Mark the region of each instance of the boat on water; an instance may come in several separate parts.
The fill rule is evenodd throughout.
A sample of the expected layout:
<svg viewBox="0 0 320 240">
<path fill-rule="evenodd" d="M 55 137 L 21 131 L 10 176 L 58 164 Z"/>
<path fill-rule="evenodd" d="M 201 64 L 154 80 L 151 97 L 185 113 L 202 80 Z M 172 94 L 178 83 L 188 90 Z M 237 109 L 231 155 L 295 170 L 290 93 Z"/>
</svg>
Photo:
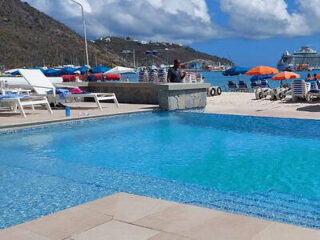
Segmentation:
<svg viewBox="0 0 320 240">
<path fill-rule="evenodd" d="M 279 62 L 278 63 L 278 69 L 281 71 L 307 71 L 320 70 L 320 54 L 315 50 L 307 46 L 302 46 L 300 50 L 297 52 L 292 53 L 292 54 L 287 51 L 283 54 Z"/>
</svg>

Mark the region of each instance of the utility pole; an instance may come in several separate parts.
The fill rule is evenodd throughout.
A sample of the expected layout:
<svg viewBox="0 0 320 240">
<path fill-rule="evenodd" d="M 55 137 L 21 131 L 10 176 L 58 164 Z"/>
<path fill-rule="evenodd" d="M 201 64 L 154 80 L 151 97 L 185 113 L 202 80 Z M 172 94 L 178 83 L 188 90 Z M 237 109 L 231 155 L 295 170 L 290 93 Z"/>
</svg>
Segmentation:
<svg viewBox="0 0 320 240">
<path fill-rule="evenodd" d="M 135 55 L 136 57 L 135 53 L 135 50 L 133 48 L 133 64 L 135 69 L 136 67 L 136 62 Z"/>
<path fill-rule="evenodd" d="M 75 3 L 81 7 L 82 14 L 83 24 L 83 29 L 84 35 L 85 45 L 86 61 L 87 66 L 89 66 L 89 59 L 88 48 L 87 41 L 86 24 L 85 14 L 84 10 L 83 5 L 75 0 L 70 0 Z"/>
<path fill-rule="evenodd" d="M 167 67 L 169 64 L 169 54 L 168 53 L 169 49 L 167 48 L 165 48 L 167 60 Z"/>
</svg>

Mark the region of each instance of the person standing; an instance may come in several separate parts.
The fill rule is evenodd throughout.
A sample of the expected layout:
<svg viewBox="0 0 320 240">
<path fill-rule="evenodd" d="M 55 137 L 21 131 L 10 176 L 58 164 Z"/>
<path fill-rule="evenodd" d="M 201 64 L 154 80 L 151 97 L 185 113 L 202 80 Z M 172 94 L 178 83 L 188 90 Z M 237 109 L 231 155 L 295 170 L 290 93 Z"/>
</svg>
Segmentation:
<svg viewBox="0 0 320 240">
<path fill-rule="evenodd" d="M 167 81 L 170 83 L 182 83 L 183 80 L 186 75 L 186 73 L 181 71 L 181 61 L 179 59 L 175 59 L 177 60 L 174 60 L 174 66 L 168 70 L 168 74 Z"/>
<path fill-rule="evenodd" d="M 97 77 L 94 75 L 92 70 L 90 69 L 88 72 L 89 76 L 88 74 L 87 81 L 92 82 L 97 82 Z"/>
</svg>

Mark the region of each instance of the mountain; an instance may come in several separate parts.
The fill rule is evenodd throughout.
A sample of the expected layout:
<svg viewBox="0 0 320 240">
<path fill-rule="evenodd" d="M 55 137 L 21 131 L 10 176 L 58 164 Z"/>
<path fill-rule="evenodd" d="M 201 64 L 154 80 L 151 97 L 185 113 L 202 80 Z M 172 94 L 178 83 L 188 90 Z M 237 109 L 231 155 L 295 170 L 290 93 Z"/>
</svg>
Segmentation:
<svg viewBox="0 0 320 240">
<path fill-rule="evenodd" d="M 109 36 L 93 41 L 96 45 L 105 50 L 115 54 L 123 57 L 126 61 L 129 66 L 133 66 L 135 55 L 136 66 L 146 66 L 150 65 L 154 63 L 158 65 L 167 63 L 172 64 L 175 58 L 181 59 L 181 62 L 186 62 L 195 61 L 203 63 L 207 65 L 233 65 L 232 61 L 225 58 L 222 58 L 197 51 L 188 46 L 184 46 L 180 44 L 171 43 L 167 42 L 150 42 L 140 41 L 130 38 L 125 38 L 115 37 Z M 153 52 L 156 51 L 158 55 L 147 55 L 146 52 Z"/>
<path fill-rule="evenodd" d="M 85 64 L 85 59 L 84 42 L 82 37 L 64 25 L 32 7 L 27 3 L 16 0 L 0 0 L 0 47 L 1 51 L 0 62 L 0 66 L 9 68 L 22 67 L 24 66 L 31 67 L 47 65 L 51 66 L 63 64 Z M 112 62 L 116 64 L 123 64 L 123 59 L 117 55 L 109 52 L 104 48 L 99 48 L 96 44 L 89 43 L 90 63 L 97 62 L 106 65 L 111 65 Z"/>
<path fill-rule="evenodd" d="M 68 64 L 81 65 L 85 64 L 84 39 L 78 34 L 63 24 L 32 7 L 27 3 L 20 0 L 0 0 L 0 47 L 1 51 L 0 60 L 0 69 L 5 68 L 33 67 L 40 66 L 54 66 Z M 172 43 L 143 42 L 127 38 L 111 37 L 107 37 L 94 41 L 89 41 L 89 59 L 92 66 L 99 64 L 110 66 L 113 64 L 122 65 L 133 66 L 133 54 L 128 52 L 127 54 L 123 53 L 124 50 L 135 50 L 136 60 L 136 66 L 149 65 L 153 63 L 160 64 L 172 63 L 175 58 L 179 58 L 183 62 L 191 61 L 196 59 L 205 64 L 233 64 L 227 59 L 221 58 L 196 51 L 192 48 Z M 157 56 L 148 56 L 144 53 L 149 50 L 152 51 L 159 51 Z"/>
</svg>

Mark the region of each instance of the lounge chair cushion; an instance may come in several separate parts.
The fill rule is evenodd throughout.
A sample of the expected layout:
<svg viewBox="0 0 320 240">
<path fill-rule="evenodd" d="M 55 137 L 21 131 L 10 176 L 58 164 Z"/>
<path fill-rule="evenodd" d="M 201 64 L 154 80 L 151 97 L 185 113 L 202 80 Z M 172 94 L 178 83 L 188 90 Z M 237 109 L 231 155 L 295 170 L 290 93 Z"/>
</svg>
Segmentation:
<svg viewBox="0 0 320 240">
<path fill-rule="evenodd" d="M 4 99 L 13 98 L 29 98 L 27 97 L 31 98 L 30 97 L 29 95 L 22 95 L 7 93 L 9 94 L 4 95 L 0 95 L 0 100 Z"/>
</svg>

